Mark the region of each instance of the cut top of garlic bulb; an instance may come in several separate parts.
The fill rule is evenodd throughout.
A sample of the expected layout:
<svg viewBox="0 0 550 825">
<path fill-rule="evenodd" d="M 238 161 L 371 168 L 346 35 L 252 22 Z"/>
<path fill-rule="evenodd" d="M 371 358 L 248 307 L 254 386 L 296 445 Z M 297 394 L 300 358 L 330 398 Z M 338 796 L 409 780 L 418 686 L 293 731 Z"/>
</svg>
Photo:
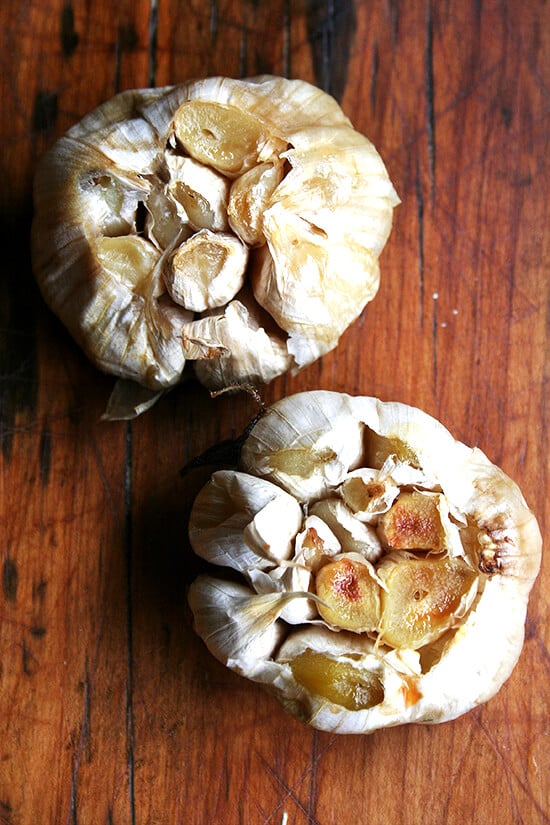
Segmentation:
<svg viewBox="0 0 550 825">
<path fill-rule="evenodd" d="M 376 293 L 379 279 L 378 258 L 390 232 L 397 197 L 380 156 L 368 139 L 356 131 L 333 98 L 305 81 L 263 76 L 245 80 L 215 77 L 171 87 L 125 91 L 93 110 L 56 142 L 40 163 L 35 178 L 32 247 L 34 273 L 45 299 L 98 367 L 123 379 L 110 410 L 113 417 L 129 416 L 144 408 L 148 392 L 152 402 L 160 392 L 180 381 L 187 360 L 195 362 L 199 379 L 213 390 L 227 385 L 264 383 L 288 369 L 300 369 L 336 346 L 341 335 Z"/>
<path fill-rule="evenodd" d="M 288 710 L 320 729 L 342 733 L 361 733 L 408 722 L 434 723 L 453 719 L 494 695 L 513 671 L 522 647 L 528 597 L 540 565 L 542 535 L 518 487 L 478 449 L 457 442 L 441 423 L 414 407 L 319 390 L 292 396 L 272 405 L 256 423 L 243 443 L 240 468 L 215 473 L 199 494 L 190 517 L 190 540 L 195 552 L 213 564 L 233 569 L 242 579 L 239 584 L 205 573 L 191 586 L 189 596 L 197 631 L 217 658 L 246 677 L 268 686 Z"/>
</svg>

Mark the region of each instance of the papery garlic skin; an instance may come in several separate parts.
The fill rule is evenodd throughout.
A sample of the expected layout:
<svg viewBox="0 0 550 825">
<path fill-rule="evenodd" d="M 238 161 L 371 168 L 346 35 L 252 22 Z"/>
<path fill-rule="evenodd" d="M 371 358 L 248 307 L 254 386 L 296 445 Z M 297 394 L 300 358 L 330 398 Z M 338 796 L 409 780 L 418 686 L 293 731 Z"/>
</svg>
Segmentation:
<svg viewBox="0 0 550 825">
<path fill-rule="evenodd" d="M 224 544 L 225 563 L 242 574 L 244 590 L 237 601 L 215 597 L 219 581 L 212 577 L 191 586 L 190 597 L 196 629 L 217 659 L 270 689 L 290 712 L 317 728 L 338 733 L 364 733 L 404 723 L 435 723 L 453 719 L 492 697 L 511 674 L 522 649 L 528 597 L 540 566 L 542 540 L 538 525 L 516 484 L 479 450 L 457 442 L 441 423 L 412 406 L 317 390 L 292 396 L 271 406 L 250 431 L 243 445 L 239 471 L 225 471 L 224 484 L 254 485 L 261 479 L 300 506 L 282 539 L 286 550 L 278 561 L 257 550 L 255 562 L 243 531 Z M 207 509 L 215 520 L 217 473 L 201 493 L 189 519 L 192 548 L 210 562 L 216 559 L 196 528 Z M 275 547 L 283 522 L 279 519 L 272 535 L 263 532 L 263 547 Z M 251 518 L 242 502 L 235 502 L 234 523 Z M 201 617 L 208 602 L 208 630 Z M 230 633 L 231 661 L 225 653 Z M 401 543 L 401 530 L 406 549 L 393 548 Z M 363 540 L 375 535 L 372 547 Z"/>
<path fill-rule="evenodd" d="M 101 369 L 122 379 L 110 408 L 112 417 L 132 417 L 181 380 L 186 361 L 195 361 L 199 380 L 212 390 L 235 384 L 262 384 L 290 369 L 299 370 L 336 346 L 341 335 L 374 296 L 379 284 L 378 258 L 390 233 L 393 209 L 399 201 L 380 156 L 367 138 L 356 131 L 333 98 L 305 81 L 263 76 L 244 80 L 216 77 L 171 87 L 125 91 L 93 110 L 59 139 L 40 162 L 35 179 L 32 242 L 33 268 L 43 296 L 90 358 Z M 225 319 L 226 313 L 234 318 L 215 324 L 223 330 L 220 344 L 212 343 L 210 316 Z M 149 391 L 148 399 L 129 387 L 129 380 Z M 201 255 L 210 257 L 211 265 L 199 265 Z M 235 308 L 239 308 L 239 324 L 235 324 Z"/>
</svg>

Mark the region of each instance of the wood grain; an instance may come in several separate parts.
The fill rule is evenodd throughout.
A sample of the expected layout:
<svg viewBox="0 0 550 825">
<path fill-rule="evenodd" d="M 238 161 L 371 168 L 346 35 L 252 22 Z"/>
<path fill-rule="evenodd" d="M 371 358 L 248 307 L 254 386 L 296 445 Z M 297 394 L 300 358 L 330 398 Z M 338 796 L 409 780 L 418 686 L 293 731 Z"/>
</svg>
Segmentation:
<svg viewBox="0 0 550 825">
<path fill-rule="evenodd" d="M 520 484 L 546 535 L 549 511 L 549 206 L 547 193 L 550 76 L 548 7 L 542 0 L 529 2 L 309 0 L 187 0 L 68 0 L 4 0 L 1 7 L 0 231 L 4 249 L 0 287 L 0 648 L 0 822 L 4 825 L 352 825 L 398 825 L 474 823 L 541 825 L 550 821 L 547 560 L 532 593 L 523 655 L 511 679 L 493 700 L 457 721 L 436 727 L 397 728 L 362 738 L 315 733 L 291 718 L 263 691 L 220 666 L 192 631 L 185 589 L 200 568 L 186 540 L 186 521 L 193 496 L 207 476 L 204 468 L 180 475 L 182 465 L 221 439 L 236 437 L 256 410 L 249 398 L 211 398 L 193 382 L 179 387 L 133 424 L 100 421 L 113 381 L 95 371 L 42 302 L 32 278 L 28 241 L 32 179 L 38 158 L 66 128 L 118 90 L 215 74 L 241 76 L 269 72 L 311 80 L 336 96 L 356 126 L 377 144 L 402 200 L 382 262 L 381 290 L 335 351 L 297 375 L 281 378 L 263 391 L 266 403 L 300 389 L 327 388 L 413 403 L 439 418 L 461 440 L 479 446 Z"/>
</svg>

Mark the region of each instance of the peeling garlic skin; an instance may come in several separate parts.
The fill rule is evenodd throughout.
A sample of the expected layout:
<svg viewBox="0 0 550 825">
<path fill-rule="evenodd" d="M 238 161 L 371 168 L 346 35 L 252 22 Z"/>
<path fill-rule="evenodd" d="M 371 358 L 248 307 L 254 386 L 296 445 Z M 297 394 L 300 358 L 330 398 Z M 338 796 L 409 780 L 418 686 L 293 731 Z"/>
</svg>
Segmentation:
<svg viewBox="0 0 550 825">
<path fill-rule="evenodd" d="M 32 240 L 33 268 L 44 298 L 97 367 L 122 379 L 116 393 L 117 417 L 130 417 L 147 404 L 146 394 L 129 386 L 132 381 L 149 391 L 151 402 L 164 390 L 180 382 L 186 361 L 195 361 L 197 377 L 211 390 L 242 383 L 264 383 L 290 369 L 299 370 L 336 346 L 342 334 L 375 295 L 379 281 L 378 259 L 391 229 L 393 209 L 399 201 L 379 154 L 366 137 L 356 132 L 334 99 L 305 81 L 265 76 L 244 80 L 216 77 L 171 87 L 124 91 L 87 115 L 56 142 L 39 164 L 35 180 Z"/>
<path fill-rule="evenodd" d="M 239 470 L 216 473 L 199 494 L 190 517 L 190 538 L 194 551 L 211 563 L 228 566 L 241 575 L 237 599 L 230 596 L 232 585 L 213 575 L 203 576 L 189 588 L 195 628 L 216 658 L 239 673 L 266 686 L 293 715 L 319 729 L 339 733 L 364 733 L 404 723 L 435 723 L 451 720 L 491 698 L 509 677 L 521 652 L 529 594 L 540 567 L 542 541 L 538 525 L 516 484 L 478 450 L 457 442 L 441 423 L 412 406 L 316 390 L 285 398 L 268 409 L 244 440 Z"/>
</svg>

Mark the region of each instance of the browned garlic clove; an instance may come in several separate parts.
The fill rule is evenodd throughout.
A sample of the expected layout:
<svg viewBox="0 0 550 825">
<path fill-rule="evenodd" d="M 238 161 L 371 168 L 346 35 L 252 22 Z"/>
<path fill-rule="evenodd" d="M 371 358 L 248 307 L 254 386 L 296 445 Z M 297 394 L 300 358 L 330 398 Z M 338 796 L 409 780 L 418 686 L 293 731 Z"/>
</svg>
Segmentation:
<svg viewBox="0 0 550 825">
<path fill-rule="evenodd" d="M 437 640 L 451 627 L 458 627 L 471 606 L 478 590 L 478 576 L 476 570 L 462 559 L 438 558 L 402 558 L 390 554 L 377 571 L 384 586 L 381 596 L 381 613 L 379 627 L 381 641 L 395 648 L 419 649 Z"/>
<path fill-rule="evenodd" d="M 35 181 L 35 212 L 32 234 L 33 268 L 44 297 L 96 365 L 120 378 L 106 417 L 130 417 L 147 408 L 163 391 L 182 381 L 186 360 L 195 361 L 197 378 L 214 390 L 238 384 L 262 384 L 290 369 L 300 369 L 337 345 L 340 336 L 377 292 L 379 274 L 377 259 L 391 229 L 393 209 L 399 201 L 381 160 L 371 143 L 354 129 L 333 98 L 304 81 L 265 76 L 244 80 L 216 77 L 165 88 L 125 91 L 91 112 L 59 139 L 39 164 Z M 147 401 L 130 388 L 132 381 L 146 390 Z"/>
<path fill-rule="evenodd" d="M 373 632 L 378 628 L 380 621 L 380 587 L 370 567 L 361 557 L 354 558 L 346 554 L 322 566 L 315 579 L 315 592 L 321 601 L 318 606 L 319 615 L 332 627 L 357 632 Z"/>
<path fill-rule="evenodd" d="M 445 547 L 445 535 L 439 511 L 435 497 L 416 491 L 403 493 L 390 508 L 380 519 L 380 531 L 389 547 L 402 550 L 430 550 L 436 552 L 443 551 Z"/>
<path fill-rule="evenodd" d="M 279 510 L 271 520 L 262 519 L 261 539 L 248 537 L 249 525 L 263 513 L 260 503 L 251 508 L 244 522 L 224 530 L 229 511 L 211 485 L 219 484 L 218 475 L 204 488 L 190 515 L 190 538 L 195 551 L 211 562 L 227 564 L 242 575 L 244 591 L 231 591 L 236 585 L 210 576 L 191 586 L 190 597 L 196 628 L 216 658 L 242 674 L 269 687 L 287 709 L 319 729 L 342 733 L 362 733 L 407 722 L 435 723 L 453 719 L 493 696 L 512 672 L 522 648 L 528 597 L 540 565 L 542 535 L 517 486 L 479 450 L 457 442 L 439 422 L 412 406 L 323 391 L 294 395 L 271 406 L 252 428 L 243 445 L 239 471 L 225 471 L 224 483 L 252 490 L 260 480 L 293 516 L 285 520 Z M 200 531 L 205 517 L 220 526 L 215 549 Z M 276 547 L 279 539 L 284 553 L 259 549 Z"/>
</svg>

